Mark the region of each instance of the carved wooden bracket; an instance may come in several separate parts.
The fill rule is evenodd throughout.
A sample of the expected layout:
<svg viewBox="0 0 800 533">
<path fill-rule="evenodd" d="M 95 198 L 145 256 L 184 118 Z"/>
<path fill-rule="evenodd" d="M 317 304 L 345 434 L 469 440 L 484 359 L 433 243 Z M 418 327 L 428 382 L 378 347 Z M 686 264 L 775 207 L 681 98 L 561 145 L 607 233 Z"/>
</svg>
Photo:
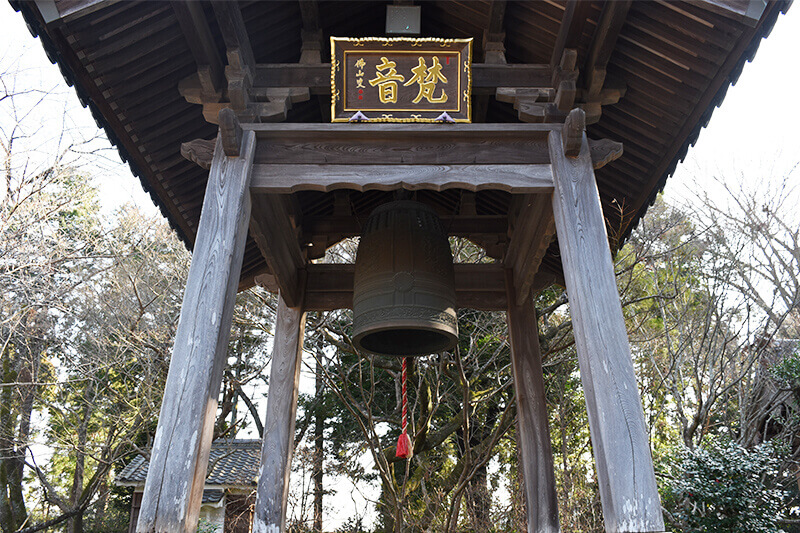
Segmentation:
<svg viewBox="0 0 800 533">
<path fill-rule="evenodd" d="M 599 90 L 579 89 L 576 84 L 579 74 L 576 67 L 577 59 L 576 51 L 572 49 L 565 49 L 560 64 L 554 69 L 552 79 L 553 89 L 535 87 L 519 88 L 499 87 L 496 91 L 496 100 L 513 104 L 521 121 L 531 123 L 554 122 L 563 122 L 572 108 L 582 109 L 586 115 L 586 124 L 598 123 L 602 112 L 602 106 L 616 104 L 625 93 L 625 85 L 615 80 L 607 80 L 605 87 Z"/>
<path fill-rule="evenodd" d="M 180 151 L 182 156 L 186 159 L 193 162 L 202 168 L 208 170 L 210 168 L 216 141 L 216 138 L 206 140 L 204 139 L 196 139 L 188 142 L 182 143 Z"/>
<path fill-rule="evenodd" d="M 623 155 L 623 144 L 609 139 L 600 139 L 596 140 L 590 139 L 588 141 L 593 168 L 596 170 L 617 159 Z"/>
<path fill-rule="evenodd" d="M 293 103 L 310 100 L 310 89 L 306 87 L 253 87 L 254 66 L 249 65 L 240 49 L 228 49 L 227 54 L 228 63 L 224 69 L 227 86 L 219 93 L 209 93 L 200 71 L 181 80 L 178 85 L 179 93 L 190 103 L 202 105 L 204 118 L 209 122 L 216 124 L 221 110 L 228 108 L 233 110 L 242 122 L 279 122 L 285 120 Z M 303 32 L 303 48 L 300 63 L 319 63 L 321 50 L 321 32 Z"/>
</svg>

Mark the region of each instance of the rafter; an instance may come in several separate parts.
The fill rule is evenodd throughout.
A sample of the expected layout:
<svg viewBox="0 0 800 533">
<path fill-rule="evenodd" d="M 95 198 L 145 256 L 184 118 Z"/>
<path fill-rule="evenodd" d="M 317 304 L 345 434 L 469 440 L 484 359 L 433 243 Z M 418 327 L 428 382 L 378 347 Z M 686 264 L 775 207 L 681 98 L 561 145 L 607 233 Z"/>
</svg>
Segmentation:
<svg viewBox="0 0 800 533">
<path fill-rule="evenodd" d="M 239 69 L 247 67 L 254 70 L 256 63 L 248 33 L 237 1 L 213 0 L 212 4 L 227 52 L 229 65 Z"/>
<path fill-rule="evenodd" d="M 225 82 L 223 62 L 217 50 L 202 4 L 198 2 L 172 1 L 171 5 L 186 40 L 187 44 L 198 67 L 198 80 L 205 94 L 212 97 L 220 98 Z"/>
<path fill-rule="evenodd" d="M 550 65 L 554 68 L 561 62 L 564 51 L 569 48 L 576 48 L 579 43 L 583 29 L 591 9 L 591 2 L 578 0 L 568 0 L 566 4 L 560 27 L 551 57 Z"/>
<path fill-rule="evenodd" d="M 606 73 L 606 67 L 609 61 L 626 18 L 632 2 L 631 0 L 606 1 L 595 32 L 582 75 L 584 81 L 583 86 L 587 91 L 587 100 L 599 96 L 604 84 Z"/>
</svg>

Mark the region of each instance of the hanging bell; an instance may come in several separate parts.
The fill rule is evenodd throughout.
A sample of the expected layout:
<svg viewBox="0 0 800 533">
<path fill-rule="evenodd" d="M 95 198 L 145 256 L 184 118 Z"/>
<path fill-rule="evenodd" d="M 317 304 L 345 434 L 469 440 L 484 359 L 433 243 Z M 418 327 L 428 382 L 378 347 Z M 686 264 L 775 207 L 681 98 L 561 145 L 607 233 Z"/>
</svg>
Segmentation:
<svg viewBox="0 0 800 533">
<path fill-rule="evenodd" d="M 355 266 L 353 299 L 354 323 L 353 341 L 358 349 L 379 355 L 406 356 L 425 355 L 451 349 L 457 344 L 457 321 L 453 262 L 446 233 L 438 216 L 431 208 L 418 202 L 403 200 L 385 204 L 375 209 L 367 220 L 358 248 Z"/>
</svg>

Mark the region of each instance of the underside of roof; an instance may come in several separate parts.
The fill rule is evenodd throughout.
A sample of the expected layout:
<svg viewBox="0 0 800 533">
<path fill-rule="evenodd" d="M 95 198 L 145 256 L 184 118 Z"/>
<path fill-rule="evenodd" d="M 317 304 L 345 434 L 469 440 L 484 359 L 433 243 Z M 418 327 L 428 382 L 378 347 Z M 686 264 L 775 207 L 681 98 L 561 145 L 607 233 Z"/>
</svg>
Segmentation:
<svg viewBox="0 0 800 533">
<path fill-rule="evenodd" d="M 588 127 L 588 138 L 606 138 L 624 143 L 624 155 L 596 172 L 612 247 L 618 247 L 636 226 L 723 99 L 727 91 L 790 2 L 771 0 L 752 14 L 757 2 L 723 1 L 636 1 L 625 10 L 606 68 L 607 78 L 625 87 L 619 103 L 603 106 L 599 121 Z M 201 106 L 188 103 L 178 91 L 178 83 L 199 69 L 171 2 L 83 2 L 91 7 L 69 13 L 66 0 L 30 2 L 10 0 L 14 8 L 21 11 L 32 33 L 39 36 L 47 53 L 91 113 L 190 250 L 195 240 L 208 172 L 180 155 L 181 142 L 214 138 L 218 127 L 205 121 Z M 552 64 L 555 52 L 566 43 L 577 51 L 579 71 L 588 61 L 594 45 L 607 27 L 600 22 L 612 2 L 510 1 L 503 3 L 502 27 L 507 63 Z M 256 63 L 298 63 L 301 53 L 304 5 L 300 2 L 239 2 Z M 495 3 L 484 1 L 424 1 L 422 5 L 422 37 L 474 38 L 476 61 L 484 60 L 483 40 L 497 12 Z M 324 44 L 330 36 L 349 37 L 383 36 L 387 2 L 315 2 Z M 475 94 L 472 107 L 486 110 L 478 116 L 482 122 L 515 123 L 520 121 L 513 105 Z M 321 217 L 334 212 L 333 193 L 295 192 L 293 201 L 305 217 Z M 324 122 L 331 96 L 322 94 L 297 104 L 288 113 L 287 122 Z M 477 215 L 505 215 L 510 212 L 511 194 L 487 189 L 475 195 Z M 419 191 L 416 197 L 445 214 L 457 212 L 461 201 L 460 190 Z M 363 217 L 392 196 L 386 191 L 353 192 L 348 197 L 355 217 Z M 252 238 L 248 237 L 241 279 L 264 271 L 265 262 Z M 220 56 L 225 56 L 224 42 L 211 5 L 202 4 Z M 562 271 L 556 242 L 552 243 L 541 266 L 557 275 Z M 62 16 L 53 19 L 45 14 L 55 4 Z M 569 11 L 569 29 L 562 26 Z M 322 59 L 330 55 L 323 44 Z"/>
</svg>

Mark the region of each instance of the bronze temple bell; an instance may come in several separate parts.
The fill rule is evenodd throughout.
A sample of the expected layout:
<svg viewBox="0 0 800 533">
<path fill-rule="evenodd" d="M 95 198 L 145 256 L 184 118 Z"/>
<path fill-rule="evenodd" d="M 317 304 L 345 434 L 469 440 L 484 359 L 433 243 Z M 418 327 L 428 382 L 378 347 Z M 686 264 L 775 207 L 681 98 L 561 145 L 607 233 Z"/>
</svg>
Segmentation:
<svg viewBox="0 0 800 533">
<path fill-rule="evenodd" d="M 389 203 L 376 208 L 367 220 L 358 248 L 355 266 L 353 302 L 354 318 L 354 343 L 359 349 L 379 355 L 406 356 L 425 355 L 451 349 L 457 344 L 457 320 L 453 261 L 446 233 L 441 221 L 433 209 L 416 201 L 401 200 Z"/>
</svg>

